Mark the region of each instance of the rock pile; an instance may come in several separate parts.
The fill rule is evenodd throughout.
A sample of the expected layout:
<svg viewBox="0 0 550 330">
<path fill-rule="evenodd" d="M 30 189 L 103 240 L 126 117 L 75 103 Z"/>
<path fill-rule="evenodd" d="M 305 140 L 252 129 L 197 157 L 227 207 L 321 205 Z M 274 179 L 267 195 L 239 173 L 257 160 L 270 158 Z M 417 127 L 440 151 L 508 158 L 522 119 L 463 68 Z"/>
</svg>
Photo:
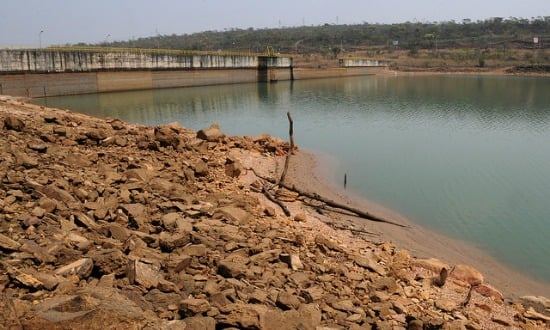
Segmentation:
<svg viewBox="0 0 550 330">
<path fill-rule="evenodd" d="M 299 197 L 291 202 L 302 211 L 296 217 L 288 217 L 240 178 L 247 171 L 233 151 L 275 156 L 288 153 L 289 144 L 269 137 L 228 137 L 215 125 L 197 133 L 174 124 L 156 127 L 130 125 L 119 120 L 100 120 L 62 110 L 43 108 L 5 99 L 0 102 L 0 316 L 2 328 L 171 329 L 476 329 L 502 327 L 543 328 L 550 323 L 546 298 L 532 297 L 529 305 L 505 303 L 501 294 L 483 281 L 482 274 L 465 265 L 449 266 L 437 260 L 418 260 L 388 243 L 373 243 L 317 224 L 312 211 L 302 204 Z"/>
</svg>

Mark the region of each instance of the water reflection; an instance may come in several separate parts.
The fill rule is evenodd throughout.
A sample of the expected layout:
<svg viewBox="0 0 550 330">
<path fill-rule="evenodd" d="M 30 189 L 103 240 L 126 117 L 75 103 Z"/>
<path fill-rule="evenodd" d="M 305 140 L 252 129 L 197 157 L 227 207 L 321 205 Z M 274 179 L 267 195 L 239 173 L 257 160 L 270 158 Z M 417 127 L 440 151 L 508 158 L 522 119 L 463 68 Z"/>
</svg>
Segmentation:
<svg viewBox="0 0 550 330">
<path fill-rule="evenodd" d="M 234 113 L 240 109 L 248 111 L 252 109 L 273 110 L 277 106 L 300 111 L 299 106 L 319 103 L 324 105 L 317 110 L 328 112 L 338 111 L 370 113 L 381 112 L 422 122 L 423 117 L 457 121 L 471 118 L 487 128 L 509 122 L 522 123 L 536 130 L 548 129 L 548 105 L 550 101 L 550 79 L 515 77 L 485 77 L 477 76 L 445 77 L 431 76 L 427 77 L 391 77 L 332 79 L 324 79 L 294 82 L 281 82 L 274 84 L 251 84 L 233 85 L 96 94 L 47 98 L 47 104 L 77 110 L 91 115 L 116 117 L 132 122 L 154 125 L 196 116 L 215 116 L 222 112 Z M 46 99 L 38 99 L 38 103 L 45 104 Z"/>
</svg>

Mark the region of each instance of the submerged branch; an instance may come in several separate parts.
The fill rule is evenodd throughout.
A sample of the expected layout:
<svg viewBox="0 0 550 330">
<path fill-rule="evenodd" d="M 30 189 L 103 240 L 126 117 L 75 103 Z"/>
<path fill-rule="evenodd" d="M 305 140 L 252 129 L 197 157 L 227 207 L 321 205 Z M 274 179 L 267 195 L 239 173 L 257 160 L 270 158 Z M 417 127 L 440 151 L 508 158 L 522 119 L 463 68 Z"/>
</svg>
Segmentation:
<svg viewBox="0 0 550 330">
<path fill-rule="evenodd" d="M 310 193 L 292 186 L 283 183 L 279 183 L 279 186 L 285 188 L 298 194 L 323 203 L 330 207 L 339 209 L 347 211 L 351 213 L 355 216 L 371 221 L 385 223 L 405 228 L 408 228 L 409 226 L 402 224 L 376 216 L 367 212 L 336 202 L 326 198 L 315 193 Z M 250 170 L 259 178 L 266 181 L 271 183 L 276 184 L 276 180 L 268 177 L 265 177 L 256 172 L 253 168 L 247 168 Z M 283 203 L 277 200 L 279 206 Z"/>
<path fill-rule="evenodd" d="M 257 177 L 262 179 L 267 182 L 274 184 L 269 190 L 264 182 L 262 186 L 262 193 L 271 201 L 279 205 L 285 214 L 285 215 L 290 216 L 290 212 L 283 202 L 275 198 L 270 191 L 272 188 L 279 187 L 285 188 L 298 194 L 323 203 L 330 207 L 348 211 L 349 212 L 358 217 L 372 221 L 384 223 L 406 228 L 408 226 L 382 218 L 361 210 L 342 204 L 321 196 L 315 193 L 310 193 L 284 183 L 288 168 L 290 158 L 294 148 L 293 131 L 293 121 L 289 111 L 287 115 L 289 122 L 289 128 L 290 146 L 285 161 L 284 168 L 278 181 L 271 178 L 263 177 L 256 172 L 253 168 L 249 168 Z"/>
</svg>

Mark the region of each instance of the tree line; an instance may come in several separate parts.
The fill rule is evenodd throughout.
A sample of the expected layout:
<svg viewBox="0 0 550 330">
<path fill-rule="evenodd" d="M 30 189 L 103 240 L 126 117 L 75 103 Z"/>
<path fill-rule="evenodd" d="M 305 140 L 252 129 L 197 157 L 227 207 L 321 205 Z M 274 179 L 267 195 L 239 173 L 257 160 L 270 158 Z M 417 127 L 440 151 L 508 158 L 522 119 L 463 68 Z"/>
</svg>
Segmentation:
<svg viewBox="0 0 550 330">
<path fill-rule="evenodd" d="M 382 48 L 395 48 L 412 50 L 427 49 L 504 47 L 505 48 L 546 48 L 550 41 L 550 16 L 529 19 L 512 17 L 508 18 L 497 17 L 484 20 L 474 21 L 470 20 L 437 22 L 408 22 L 392 24 L 375 24 L 369 23 L 345 25 L 326 24 L 317 26 L 305 26 L 256 29 L 252 28 L 244 29 L 233 28 L 222 31 L 207 31 L 190 34 L 157 35 L 124 41 L 96 44 L 92 46 L 143 48 L 178 49 L 204 51 L 222 51 L 263 52 L 268 48 L 281 53 L 296 53 L 300 54 L 327 53 L 337 54 L 344 50 L 349 51 Z"/>
</svg>

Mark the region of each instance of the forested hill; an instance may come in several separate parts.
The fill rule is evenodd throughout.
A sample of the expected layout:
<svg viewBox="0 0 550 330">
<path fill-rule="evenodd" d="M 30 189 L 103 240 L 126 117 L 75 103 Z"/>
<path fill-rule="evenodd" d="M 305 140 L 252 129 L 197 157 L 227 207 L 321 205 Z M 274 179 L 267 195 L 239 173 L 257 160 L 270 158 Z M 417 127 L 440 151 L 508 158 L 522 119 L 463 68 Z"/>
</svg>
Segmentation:
<svg viewBox="0 0 550 330">
<path fill-rule="evenodd" d="M 130 40 L 105 43 L 96 46 L 150 48 L 197 50 L 212 51 L 225 50 L 249 52 L 264 52 L 267 47 L 281 53 L 332 53 L 336 55 L 343 49 L 350 51 L 381 47 L 391 47 L 403 49 L 458 48 L 464 47 L 471 48 L 499 47 L 510 48 L 547 48 L 550 43 L 550 16 L 529 19 L 511 18 L 493 18 L 476 22 L 466 19 L 460 22 L 453 21 L 434 23 L 410 22 L 395 24 L 378 24 L 334 25 L 287 27 L 268 29 L 228 29 L 224 31 L 211 31 L 189 34 L 158 35 Z M 538 44 L 534 44 L 534 38 L 538 38 Z"/>
</svg>

